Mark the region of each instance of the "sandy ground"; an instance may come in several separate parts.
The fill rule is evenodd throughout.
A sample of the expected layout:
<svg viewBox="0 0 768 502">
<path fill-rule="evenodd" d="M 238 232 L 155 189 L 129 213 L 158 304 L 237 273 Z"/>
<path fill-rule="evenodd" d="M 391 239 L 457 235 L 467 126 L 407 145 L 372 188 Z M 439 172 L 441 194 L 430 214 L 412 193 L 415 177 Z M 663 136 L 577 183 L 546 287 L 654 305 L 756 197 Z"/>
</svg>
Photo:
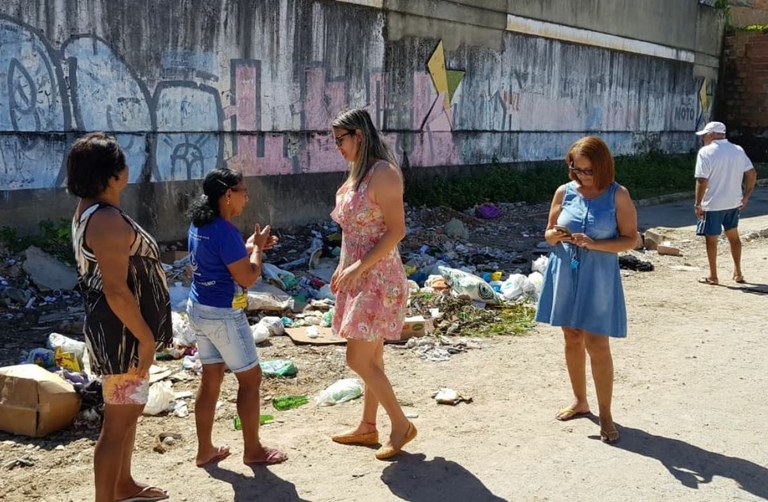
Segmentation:
<svg viewBox="0 0 768 502">
<path fill-rule="evenodd" d="M 764 420 L 768 412 L 768 344 L 765 309 L 768 290 L 768 238 L 745 241 L 743 263 L 747 285 L 730 282 L 730 261 L 725 245 L 721 245 L 721 287 L 696 283 L 707 263 L 702 242 L 694 239 L 691 227 L 679 227 L 667 234 L 684 249 L 682 258 L 646 254 L 657 265 L 654 273 L 628 273 L 624 279 L 629 315 L 630 337 L 612 342 L 616 375 L 614 413 L 622 435 L 616 447 L 599 442 L 596 417 L 562 423 L 553 419 L 557 409 L 570 403 L 570 390 L 562 354 L 561 331 L 542 324 L 526 336 L 487 338 L 484 348 L 456 355 L 449 362 L 425 362 L 412 352 L 387 345 L 386 362 L 399 399 L 415 417 L 420 435 L 395 462 L 376 461 L 373 449 L 333 444 L 328 436 L 357 422 L 362 400 L 322 409 L 309 405 L 288 412 L 269 411 L 279 420 L 262 428 L 264 443 L 282 448 L 291 456 L 286 464 L 252 469 L 241 464 L 242 440 L 230 421 L 234 411 L 234 380 L 230 374 L 214 431 L 219 443 L 231 445 L 235 454 L 207 471 L 194 467 L 194 417 L 144 417 L 140 423 L 133 470 L 138 478 L 166 488 L 176 501 L 264 500 L 355 501 L 617 500 L 768 500 L 768 429 Z M 40 441 L 0 434 L 0 500 L 80 501 L 92 499 L 92 459 L 95 432 L 84 437 L 60 432 Z M 335 379 L 348 375 L 340 348 L 295 349 L 286 338 L 278 338 L 260 352 L 263 359 L 291 355 L 301 370 L 298 379 L 289 383 L 265 382 L 264 393 L 272 396 L 304 391 L 313 394 Z M 450 387 L 474 398 L 472 404 L 436 405 L 430 395 L 440 387 Z M 180 433 L 183 438 L 162 454 L 153 451 L 156 436 L 163 431 Z M 742 220 L 741 233 L 768 228 L 768 217 L 758 216 Z M 661 207 L 640 214 L 646 227 L 663 215 L 667 224 L 671 210 Z M 18 457 L 33 459 L 35 466 L 6 469 L 1 466 Z M 590 385 L 591 405 L 598 408 Z"/>
</svg>

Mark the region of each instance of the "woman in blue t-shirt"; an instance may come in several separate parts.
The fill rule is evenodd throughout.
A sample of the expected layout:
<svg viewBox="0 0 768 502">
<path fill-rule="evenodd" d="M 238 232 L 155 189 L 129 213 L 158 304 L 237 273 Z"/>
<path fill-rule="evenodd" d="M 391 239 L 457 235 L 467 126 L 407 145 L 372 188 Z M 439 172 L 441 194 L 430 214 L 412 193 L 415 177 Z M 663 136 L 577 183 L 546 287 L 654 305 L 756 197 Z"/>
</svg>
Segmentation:
<svg viewBox="0 0 768 502">
<path fill-rule="evenodd" d="M 247 306 L 247 289 L 257 281 L 262 272 L 262 251 L 271 248 L 277 239 L 270 235 L 270 227 L 256 225 L 253 233 L 245 243 L 239 231 L 230 221 L 242 213 L 248 201 L 247 189 L 239 172 L 226 168 L 219 168 L 208 173 L 203 182 L 203 195 L 193 202 L 188 213 L 192 221 L 187 234 L 193 272 L 193 280 L 187 308 L 190 323 L 197 333 L 198 354 L 203 366 L 201 383 L 196 397 L 195 414 L 198 443 L 196 463 L 199 467 L 224 459 L 230 454 L 229 447 L 213 445 L 212 430 L 216 404 L 226 368 L 230 369 L 238 379 L 237 411 L 241 420 L 244 443 L 243 461 L 247 464 L 275 464 L 287 460 L 287 455 L 275 449 L 262 447 L 259 437 L 260 398 L 259 394 L 262 374 L 251 331 L 243 309 Z"/>
</svg>

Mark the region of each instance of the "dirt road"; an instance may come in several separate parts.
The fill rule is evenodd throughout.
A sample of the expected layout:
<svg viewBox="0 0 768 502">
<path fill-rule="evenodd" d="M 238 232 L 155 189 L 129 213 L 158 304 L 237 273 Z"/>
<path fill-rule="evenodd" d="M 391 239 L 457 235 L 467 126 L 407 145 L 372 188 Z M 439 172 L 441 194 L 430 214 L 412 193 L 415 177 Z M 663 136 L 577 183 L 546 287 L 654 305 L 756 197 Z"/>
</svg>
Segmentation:
<svg viewBox="0 0 768 502">
<path fill-rule="evenodd" d="M 768 500 L 768 361 L 766 309 L 768 297 L 768 238 L 758 238 L 744 244 L 743 270 L 748 284 L 730 282 L 730 257 L 721 255 L 721 287 L 696 283 L 706 264 L 703 243 L 695 239 L 691 227 L 670 229 L 667 236 L 682 247 L 683 257 L 645 255 L 657 265 L 654 273 L 630 273 L 623 279 L 628 303 L 630 333 L 628 339 L 612 342 L 616 375 L 614 411 L 622 436 L 616 447 L 600 443 L 595 419 L 584 418 L 565 423 L 554 421 L 555 412 L 570 401 L 560 330 L 541 325 L 527 336 L 489 338 L 484 346 L 440 363 L 421 361 L 415 353 L 387 346 L 385 358 L 399 398 L 409 412 L 417 413 L 418 437 L 396 462 L 377 462 L 370 448 L 335 445 L 327 436 L 356 422 L 362 405 L 360 400 L 329 408 L 306 406 L 287 412 L 275 412 L 279 422 L 263 426 L 265 443 L 286 449 L 291 459 L 281 466 L 251 469 L 240 463 L 241 439 L 225 415 L 234 409 L 233 394 L 226 395 L 214 432 L 220 442 L 231 445 L 235 454 L 210 470 L 194 468 L 194 419 L 145 417 L 140 424 L 134 468 L 138 477 L 168 489 L 174 501 L 292 500 L 339 501 L 633 500 Z M 0 500 L 78 501 L 91 499 L 93 438 L 67 439 L 55 435 L 43 441 L 0 436 Z M 347 375 L 339 348 L 307 350 L 298 366 L 307 368 L 303 384 L 317 391 L 334 378 Z M 436 405 L 430 394 L 441 387 L 452 387 L 475 400 L 455 407 Z M 183 438 L 162 455 L 152 450 L 156 435 L 164 430 L 181 433 Z M 756 215 L 741 222 L 742 234 L 768 228 L 768 217 Z M 1 465 L 24 454 L 36 460 L 33 467 L 4 470 Z M 313 364 L 321 359 L 336 370 L 315 379 L 309 376 Z M 263 350 L 262 358 L 278 357 L 288 351 L 282 340 Z M 290 383 L 278 389 L 267 382 L 265 393 L 290 393 Z M 641 221 L 656 221 L 641 210 Z M 598 407 L 590 384 L 591 407 Z M 671 212 L 649 207 L 661 216 Z"/>
</svg>

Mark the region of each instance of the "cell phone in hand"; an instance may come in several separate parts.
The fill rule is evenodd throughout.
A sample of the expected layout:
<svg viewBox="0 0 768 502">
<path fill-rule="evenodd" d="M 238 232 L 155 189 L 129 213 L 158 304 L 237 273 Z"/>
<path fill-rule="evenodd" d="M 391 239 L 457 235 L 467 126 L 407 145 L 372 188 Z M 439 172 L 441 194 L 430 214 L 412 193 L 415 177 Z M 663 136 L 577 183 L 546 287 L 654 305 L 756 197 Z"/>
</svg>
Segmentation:
<svg viewBox="0 0 768 502">
<path fill-rule="evenodd" d="M 556 225 L 552 228 L 557 231 L 565 234 L 569 236 L 573 235 L 572 234 L 568 227 L 560 225 Z"/>
</svg>

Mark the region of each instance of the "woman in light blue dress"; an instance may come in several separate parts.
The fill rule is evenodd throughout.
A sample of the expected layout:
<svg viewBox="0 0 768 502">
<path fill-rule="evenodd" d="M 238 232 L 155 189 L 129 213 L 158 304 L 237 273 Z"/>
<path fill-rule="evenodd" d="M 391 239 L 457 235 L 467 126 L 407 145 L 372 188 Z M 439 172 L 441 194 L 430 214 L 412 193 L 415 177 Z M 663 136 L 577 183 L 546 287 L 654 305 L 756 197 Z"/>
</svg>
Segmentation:
<svg viewBox="0 0 768 502">
<path fill-rule="evenodd" d="M 636 210 L 627 189 L 616 183 L 613 159 L 605 143 L 597 137 L 585 137 L 576 141 L 570 148 L 566 157 L 571 182 L 560 186 L 555 193 L 551 204 L 545 238 L 554 248 L 550 255 L 535 320 L 562 327 L 565 341 L 565 357 L 574 397 L 571 405 L 559 411 L 556 418 L 563 421 L 591 414 L 586 394 L 586 354 L 589 354 L 599 407 L 600 436 L 605 443 L 614 443 L 620 438 L 611 414 L 613 382 L 613 365 L 609 341 L 611 337 L 626 338 L 626 312 L 617 253 L 634 248 L 637 236 Z"/>
</svg>

